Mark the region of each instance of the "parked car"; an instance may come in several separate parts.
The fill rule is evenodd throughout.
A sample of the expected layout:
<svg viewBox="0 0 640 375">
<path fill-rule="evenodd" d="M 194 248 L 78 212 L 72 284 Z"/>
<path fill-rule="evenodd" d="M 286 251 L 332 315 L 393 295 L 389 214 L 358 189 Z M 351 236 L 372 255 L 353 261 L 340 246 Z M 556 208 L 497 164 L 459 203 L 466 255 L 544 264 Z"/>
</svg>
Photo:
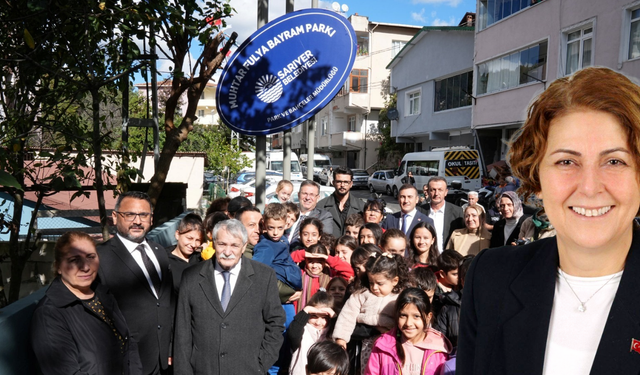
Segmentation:
<svg viewBox="0 0 640 375">
<path fill-rule="evenodd" d="M 322 185 L 328 185 L 328 180 L 329 180 L 328 176 L 330 172 L 331 169 L 335 170 L 341 167 L 338 165 L 328 165 L 324 166 L 321 172 L 318 177 L 319 181 L 318 182 Z"/>
<path fill-rule="evenodd" d="M 394 171 L 392 170 L 383 170 L 374 172 L 369 178 L 368 181 L 369 190 L 373 193 L 382 191 L 389 195 L 393 195 Z"/>
<path fill-rule="evenodd" d="M 353 189 L 358 188 L 362 188 L 366 189 L 368 187 L 368 183 L 369 175 L 366 170 L 362 169 L 353 169 L 352 171 L 354 176 L 353 177 L 353 183 L 352 187 Z"/>
<path fill-rule="evenodd" d="M 234 184 L 240 184 L 242 185 L 254 180 L 255 178 L 255 173 L 254 169 L 249 171 L 242 171 L 238 173 L 235 177 Z M 278 178 L 282 179 L 283 174 L 280 172 L 271 170 L 267 170 L 266 173 L 267 178 Z"/>
<path fill-rule="evenodd" d="M 229 190 L 227 195 L 231 198 L 234 198 L 238 196 L 248 196 L 245 192 L 255 192 L 255 172 L 252 171 L 253 175 L 246 183 L 241 183 L 233 184 L 229 186 Z M 275 185 L 277 185 L 278 181 L 282 180 L 282 174 L 277 172 L 267 171 L 266 178 L 267 182 L 267 186 L 274 185 L 274 191 L 275 189 Z"/>
</svg>

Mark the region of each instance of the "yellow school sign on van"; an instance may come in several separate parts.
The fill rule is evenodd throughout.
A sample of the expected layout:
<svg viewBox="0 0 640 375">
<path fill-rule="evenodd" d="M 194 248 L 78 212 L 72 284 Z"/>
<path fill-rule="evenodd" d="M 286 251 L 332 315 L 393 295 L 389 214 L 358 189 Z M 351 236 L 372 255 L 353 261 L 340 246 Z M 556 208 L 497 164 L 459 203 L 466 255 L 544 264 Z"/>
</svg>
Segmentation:
<svg viewBox="0 0 640 375">
<path fill-rule="evenodd" d="M 464 176 L 470 179 L 478 179 L 481 177 L 477 150 L 467 150 L 465 151 L 449 151 L 444 153 L 445 167 L 445 176 L 448 177 Z"/>
<path fill-rule="evenodd" d="M 440 176 L 446 179 L 449 187 L 453 181 L 459 181 L 464 189 L 473 190 L 477 190 L 481 188 L 481 173 L 478 151 L 465 147 L 453 147 L 449 148 L 441 148 L 430 151 L 409 153 L 405 154 L 399 166 L 395 171 L 393 194 L 397 198 L 397 193 L 400 187 L 407 178 L 408 173 L 411 172 L 415 180 L 415 185 L 420 191 L 432 176 Z"/>
</svg>

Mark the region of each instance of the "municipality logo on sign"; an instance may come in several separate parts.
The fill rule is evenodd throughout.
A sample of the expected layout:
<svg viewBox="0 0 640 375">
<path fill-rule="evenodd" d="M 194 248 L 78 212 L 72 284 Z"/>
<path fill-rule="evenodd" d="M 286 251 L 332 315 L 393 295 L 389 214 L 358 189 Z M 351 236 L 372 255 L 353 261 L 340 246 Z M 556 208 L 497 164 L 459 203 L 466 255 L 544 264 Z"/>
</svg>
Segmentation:
<svg viewBox="0 0 640 375">
<path fill-rule="evenodd" d="M 218 112 L 222 121 L 232 129 L 246 135 L 266 135 L 290 129 L 311 117 L 329 103 L 338 92 L 350 74 L 355 59 L 357 47 L 355 33 L 350 23 L 339 14 L 324 9 L 308 9 L 288 14 L 273 21 L 258 30 L 238 48 L 224 69 L 219 82 L 216 95 Z"/>
</svg>

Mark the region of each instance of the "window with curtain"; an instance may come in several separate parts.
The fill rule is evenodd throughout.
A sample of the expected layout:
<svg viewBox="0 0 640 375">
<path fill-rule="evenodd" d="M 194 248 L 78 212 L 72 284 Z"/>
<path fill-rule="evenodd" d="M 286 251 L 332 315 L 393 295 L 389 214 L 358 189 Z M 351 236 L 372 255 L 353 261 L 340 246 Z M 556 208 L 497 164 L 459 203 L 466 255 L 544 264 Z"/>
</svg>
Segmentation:
<svg viewBox="0 0 640 375">
<path fill-rule="evenodd" d="M 478 64 L 477 90 L 478 95 L 490 93 L 513 88 L 528 83 L 542 81 L 546 79 L 546 67 L 548 43 L 545 41 L 540 43 L 500 57 Z"/>
<path fill-rule="evenodd" d="M 631 11 L 630 10 L 631 16 L 630 25 L 629 44 L 628 59 L 634 59 L 640 57 L 640 9 L 636 9 Z"/>
<path fill-rule="evenodd" d="M 353 69 L 350 76 L 350 92 L 367 93 L 368 87 L 368 69 Z"/>
<path fill-rule="evenodd" d="M 352 132 L 356 131 L 356 116 L 354 115 L 348 117 L 348 131 Z"/>
<path fill-rule="evenodd" d="M 592 51 L 593 33 L 593 28 L 592 23 L 579 29 L 565 33 L 566 42 L 565 46 L 565 64 L 564 71 L 565 75 L 569 75 L 580 69 L 593 65 L 593 55 Z"/>
<path fill-rule="evenodd" d="M 480 0 L 478 20 L 479 30 L 481 30 L 499 21 L 531 6 L 543 1 L 544 0 Z"/>
<path fill-rule="evenodd" d="M 415 91 L 417 92 L 412 92 L 407 94 L 408 112 L 407 110 L 408 115 L 416 115 L 420 113 L 420 91 Z"/>
</svg>

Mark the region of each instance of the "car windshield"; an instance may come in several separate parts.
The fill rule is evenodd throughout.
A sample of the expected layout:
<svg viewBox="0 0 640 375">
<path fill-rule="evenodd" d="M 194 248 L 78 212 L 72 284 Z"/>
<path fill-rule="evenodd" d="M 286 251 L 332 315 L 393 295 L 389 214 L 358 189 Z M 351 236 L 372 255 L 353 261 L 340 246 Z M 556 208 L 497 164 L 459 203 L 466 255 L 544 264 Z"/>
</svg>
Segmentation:
<svg viewBox="0 0 640 375">
<path fill-rule="evenodd" d="M 314 166 L 317 167 L 322 168 L 322 167 L 330 165 L 330 160 L 314 160 Z"/>
<path fill-rule="evenodd" d="M 368 174 L 366 172 L 362 171 L 354 171 L 354 176 L 368 176 Z"/>
<path fill-rule="evenodd" d="M 386 171 L 386 175 L 387 179 L 393 179 L 394 175 L 393 177 L 393 172 L 389 172 L 391 171 L 387 172 Z"/>
</svg>

